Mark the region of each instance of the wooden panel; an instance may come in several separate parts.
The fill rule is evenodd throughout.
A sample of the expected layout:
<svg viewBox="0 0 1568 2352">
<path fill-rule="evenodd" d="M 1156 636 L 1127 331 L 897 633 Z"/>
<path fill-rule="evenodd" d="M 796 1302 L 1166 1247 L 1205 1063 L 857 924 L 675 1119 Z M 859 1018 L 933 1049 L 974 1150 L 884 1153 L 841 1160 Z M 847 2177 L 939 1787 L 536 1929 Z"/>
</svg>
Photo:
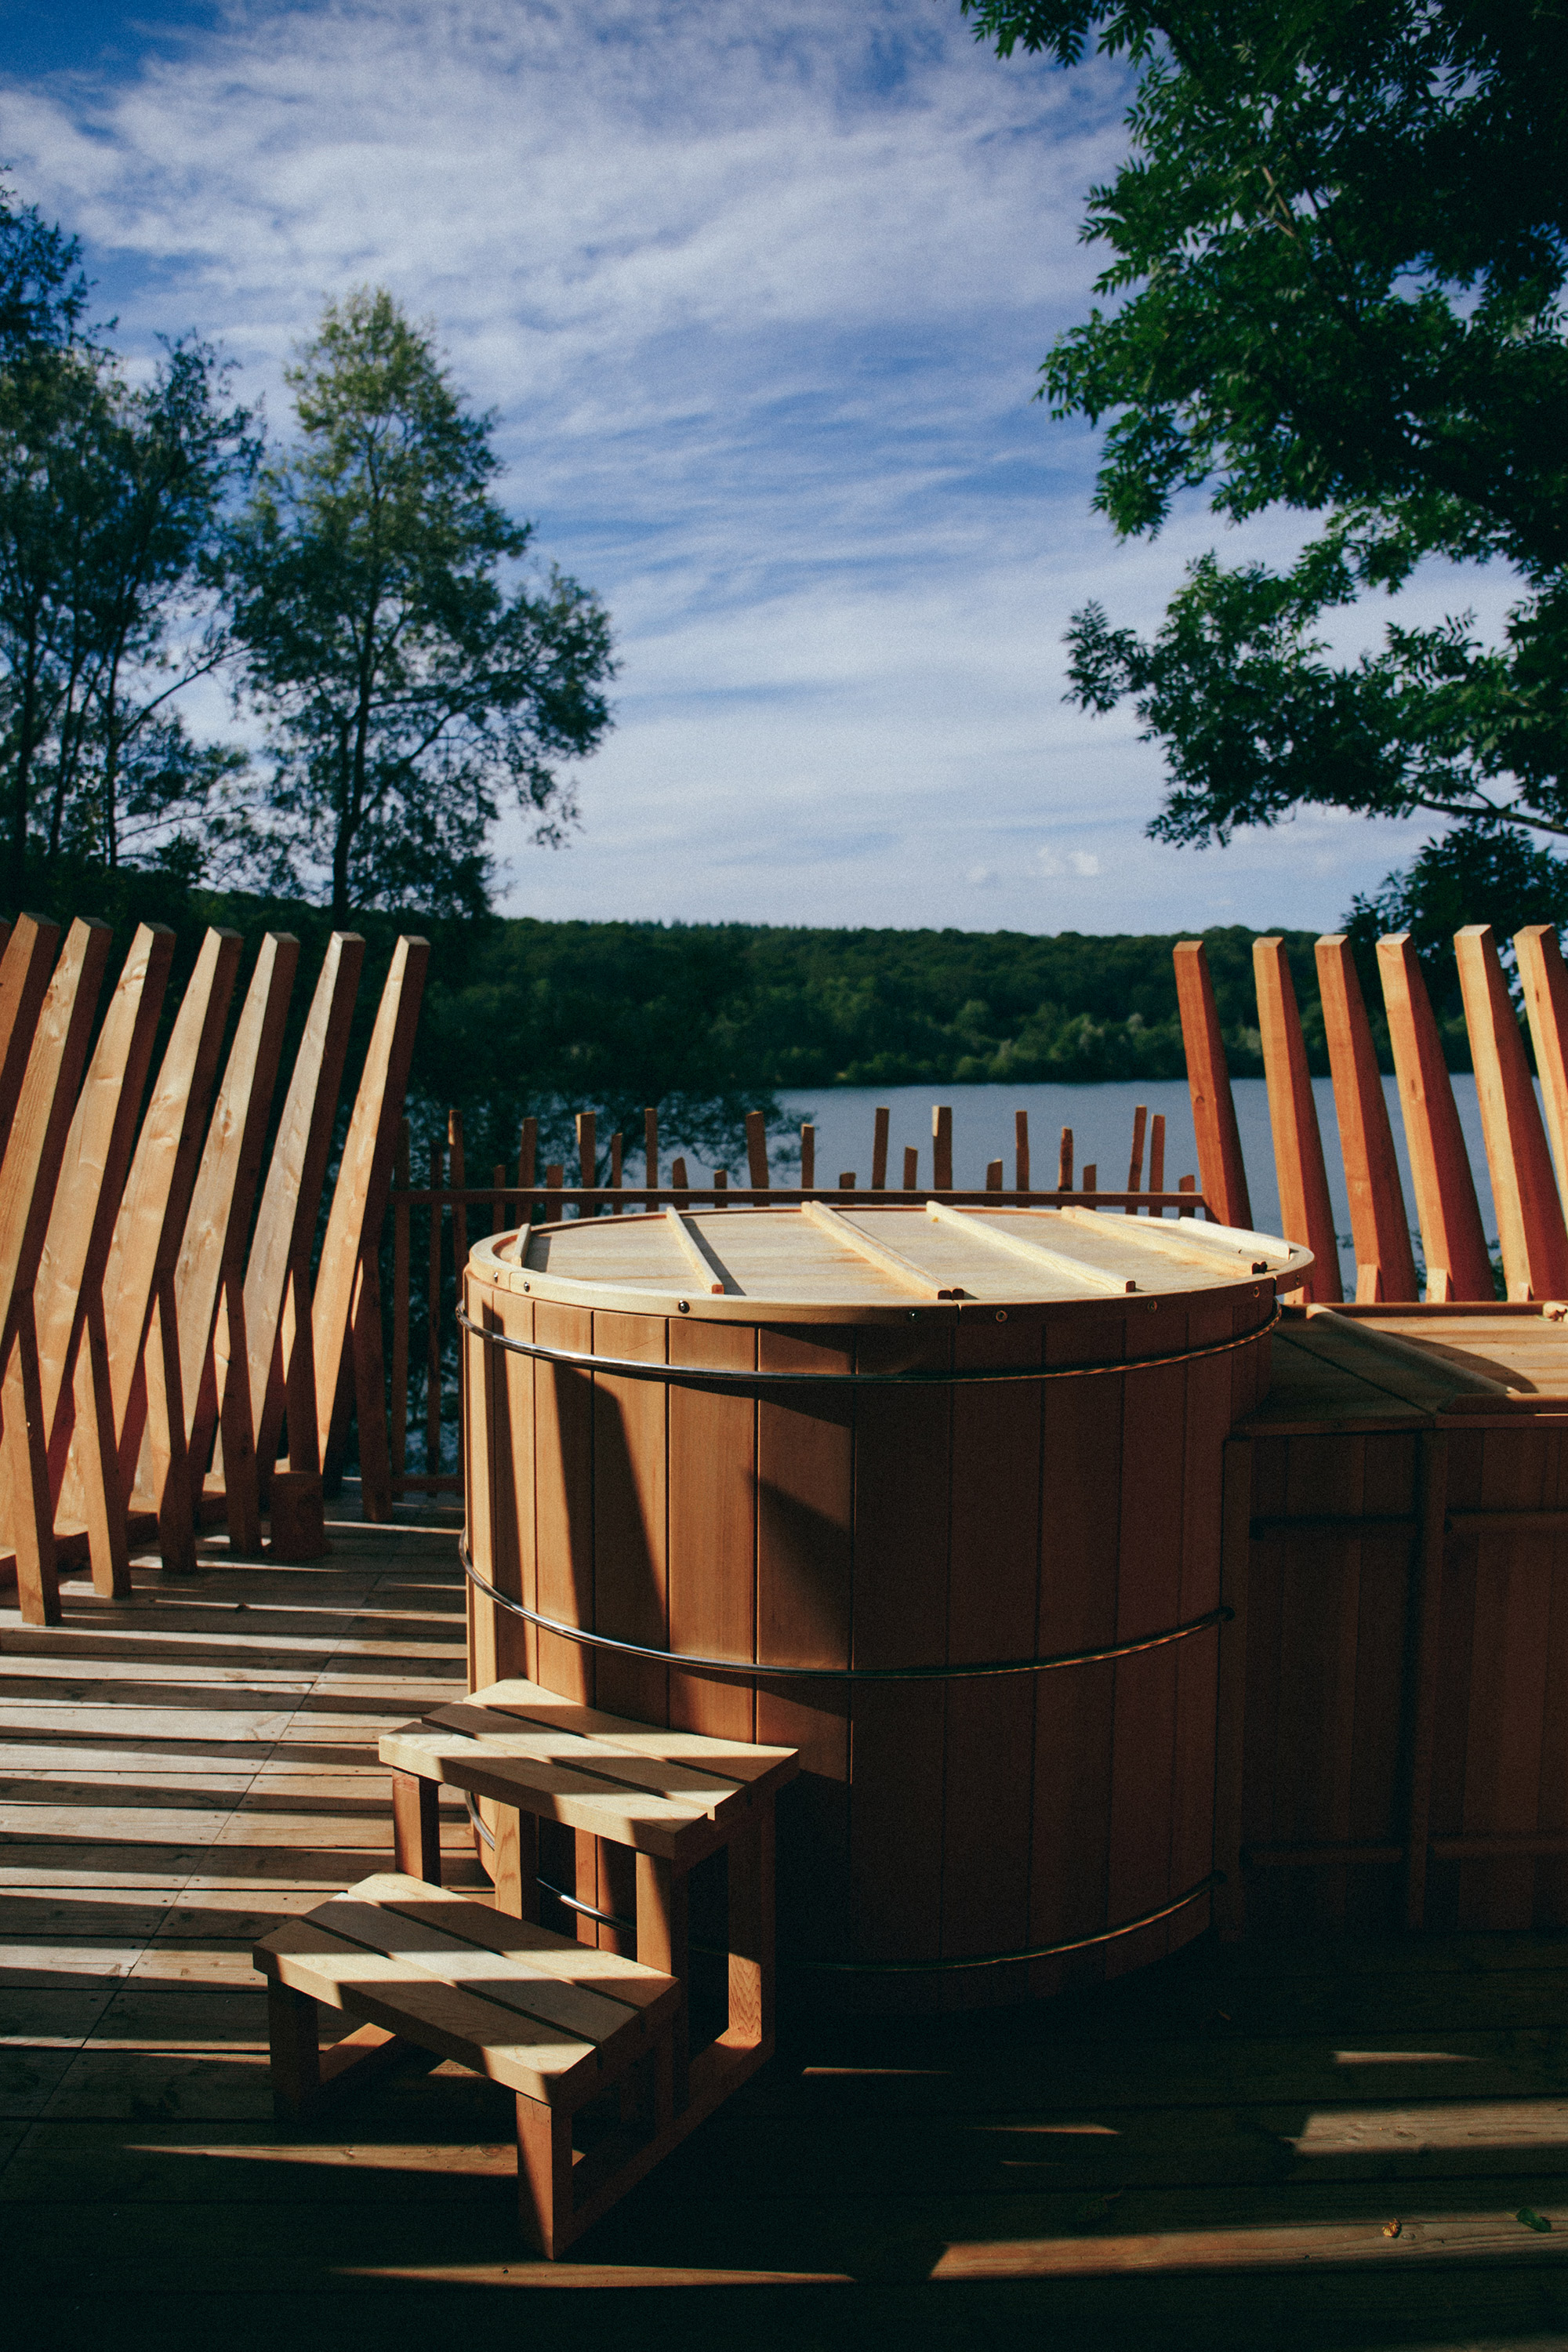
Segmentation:
<svg viewBox="0 0 1568 2352">
<path fill-rule="evenodd" d="M 401 937 L 395 949 L 344 1146 L 316 1278 L 311 1314 L 319 1444 L 324 1456 L 347 1344 L 360 1257 L 377 1246 L 389 1189 L 395 1139 L 402 1113 L 429 952 L 428 942 L 416 937 Z"/>
<path fill-rule="evenodd" d="M 1314 1267 L 1295 1296 L 1315 1303 L 1338 1302 L 1342 1297 L 1336 1237 L 1314 1096 L 1292 980 L 1282 938 L 1256 940 L 1253 949 L 1259 1024 L 1280 1203 L 1281 1234 L 1311 1249 Z"/>
<path fill-rule="evenodd" d="M 1468 926 L 1457 934 L 1455 943 L 1509 1297 L 1516 1299 L 1561 1297 L 1568 1293 L 1568 1239 L 1545 1137 L 1518 1025 L 1489 926 Z"/>
<path fill-rule="evenodd" d="M 0 1162 L 0 1349 L 8 1341 L 19 1300 L 31 1297 L 44 1249 L 50 1213 L 87 1055 L 87 1046 L 111 936 L 106 923 L 74 921 L 43 999 L 33 1032 L 16 1108 Z"/>
<path fill-rule="evenodd" d="M 947 1655 L 950 1663 L 1021 1659 L 1033 1656 L 1038 1619 L 1042 1494 L 1042 1389 L 1032 1382 L 959 1387 L 952 1402 L 952 1472 Z M 1025 1948 L 1028 1941 L 1030 1831 L 1035 1784 L 1033 1675 L 1021 1675 L 995 1679 L 952 1681 L 947 1693 L 943 1749 L 942 1949 L 944 1957 Z M 954 1338 L 954 1366 L 1038 1364 L 1042 1357 L 1043 1326 L 1020 1319 L 962 1325 Z M 938 1980 L 946 2008 L 1025 1998 L 1027 1987 L 1025 1964 L 977 1974 L 954 1973 Z"/>
<path fill-rule="evenodd" d="M 48 985 L 59 939 L 59 926 L 37 916 L 21 913 L 8 933 L 0 960 L 0 1151 L 4 1150 L 16 1109 L 38 1017 Z"/>
<path fill-rule="evenodd" d="M 1426 1260 L 1427 1301 L 1485 1299 L 1493 1296 L 1492 1277 L 1472 1173 L 1443 1049 L 1412 940 L 1405 932 L 1380 940 L 1377 951 Z"/>
<path fill-rule="evenodd" d="M 763 1390 L 758 1405 L 757 1652 L 776 1663 L 847 1667 L 851 1664 L 854 1553 L 855 1391 Z M 782 1681 L 759 1685 L 755 1706 L 756 1738 L 799 1748 L 804 1771 L 780 1809 L 778 1846 L 778 1910 L 786 1954 L 848 1958 L 848 1854 L 849 1694 L 846 1684 Z M 758 1334 L 758 1369 L 840 1376 L 854 1370 L 856 1332 L 819 1325 L 806 1331 L 764 1327 Z"/>
<path fill-rule="evenodd" d="M 668 1391 L 668 1606 L 671 1651 L 745 1661 L 756 1658 L 756 1403 L 751 1394 L 677 1386 Z M 750 1685 L 671 1669 L 668 1720 L 676 1725 L 714 1736 L 754 1739 L 754 1701 Z M 669 1327 L 669 1361 L 748 1370 L 756 1364 L 756 1333 L 752 1328 L 675 1320 Z"/>
<path fill-rule="evenodd" d="M 285 1099 L 263 1189 L 247 1266 L 244 1297 L 250 1390 L 256 1421 L 258 1458 L 264 1476 L 270 1474 L 283 1419 L 288 1366 L 280 1345 L 285 1299 L 292 1266 L 307 1265 L 314 1243 L 321 1192 L 331 1144 L 352 1016 L 364 955 L 364 940 L 357 934 L 336 932 L 329 941 Z"/>
<path fill-rule="evenodd" d="M 1523 928 L 1514 938 L 1518 972 L 1531 1035 L 1548 1130 L 1556 1161 L 1560 1193 L 1568 1181 L 1568 977 L 1555 929 L 1545 924 Z"/>
<path fill-rule="evenodd" d="M 254 1462 L 253 1416 L 244 1357 L 231 1358 L 221 1390 L 208 1371 L 208 1357 L 225 1276 L 238 1276 L 244 1265 L 247 1241 L 268 1123 L 288 1007 L 299 959 L 299 941 L 292 935 L 268 933 L 263 940 L 224 1074 L 191 1197 L 174 1275 L 186 1438 L 195 1478 L 203 1475 L 230 1379 L 244 1394 L 244 1419 L 252 1424 L 248 1458 Z"/>
<path fill-rule="evenodd" d="M 1224 1044 L 1203 941 L 1186 940 L 1176 944 L 1173 956 L 1199 1158 L 1200 1186 L 1213 1212 L 1226 1224 L 1250 1230 L 1253 1221 Z"/>
<path fill-rule="evenodd" d="M 1416 1281 L 1408 1225 L 1381 1075 L 1348 938 L 1335 934 L 1318 940 L 1316 956 L 1357 1263 L 1357 1300 L 1415 1299 Z"/>
</svg>

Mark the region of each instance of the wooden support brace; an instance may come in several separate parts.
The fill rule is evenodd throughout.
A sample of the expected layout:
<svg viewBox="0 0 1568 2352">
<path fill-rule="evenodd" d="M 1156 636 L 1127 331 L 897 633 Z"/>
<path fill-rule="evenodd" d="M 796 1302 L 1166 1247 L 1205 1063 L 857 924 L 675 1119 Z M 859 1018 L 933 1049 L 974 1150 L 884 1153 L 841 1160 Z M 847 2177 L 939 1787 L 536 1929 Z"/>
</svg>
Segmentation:
<svg viewBox="0 0 1568 2352">
<path fill-rule="evenodd" d="M 672 2035 L 673 2095 L 677 2114 L 686 2105 L 689 2057 L 689 2018 L 686 1990 L 689 1981 L 689 1874 L 666 1858 L 639 1851 L 636 1855 L 637 1892 L 637 1957 L 640 1964 L 676 1978 L 682 1987 L 682 2000 Z"/>
<path fill-rule="evenodd" d="M 1250 1231 L 1253 1223 L 1244 1163 L 1219 1017 L 1202 940 L 1178 941 L 1173 955 L 1180 1013 L 1199 1157 L 1199 1182 L 1211 1212 L 1226 1224 Z"/>
<path fill-rule="evenodd" d="M 1333 934 L 1317 941 L 1316 956 L 1356 1255 L 1358 1303 L 1416 1299 L 1417 1291 L 1414 1255 L 1381 1073 L 1348 938 Z"/>
<path fill-rule="evenodd" d="M 1509 1297 L 1520 1300 L 1568 1297 L 1568 1238 L 1545 1136 L 1518 1024 L 1489 926 L 1468 926 L 1456 934 L 1455 945 Z"/>
<path fill-rule="evenodd" d="M 1472 1172 L 1440 1037 L 1411 937 L 1404 932 L 1381 939 L 1377 951 L 1426 1263 L 1426 1298 L 1428 1303 L 1491 1298 L 1493 1283 Z"/>
<path fill-rule="evenodd" d="M 1340 1302 L 1342 1297 L 1337 1242 L 1315 1100 L 1294 988 L 1283 939 L 1276 936 L 1255 940 L 1253 953 L 1259 1024 L 1280 1203 L 1280 1230 L 1285 1237 L 1313 1251 L 1314 1265 L 1295 1296 L 1312 1303 Z"/>
<path fill-rule="evenodd" d="M 24 1622 L 39 1627 L 60 1622 L 58 1573 L 36 1336 L 31 1297 L 23 1298 L 15 1316 L 0 1387 L 0 1470 L 4 1475 L 5 1516 L 3 1536 L 15 1556 L 20 1612 Z"/>
<path fill-rule="evenodd" d="M 392 1776 L 395 1861 L 397 1871 L 437 1886 L 443 1883 L 438 1820 L 438 1783 L 423 1776 L 394 1769 Z"/>
</svg>

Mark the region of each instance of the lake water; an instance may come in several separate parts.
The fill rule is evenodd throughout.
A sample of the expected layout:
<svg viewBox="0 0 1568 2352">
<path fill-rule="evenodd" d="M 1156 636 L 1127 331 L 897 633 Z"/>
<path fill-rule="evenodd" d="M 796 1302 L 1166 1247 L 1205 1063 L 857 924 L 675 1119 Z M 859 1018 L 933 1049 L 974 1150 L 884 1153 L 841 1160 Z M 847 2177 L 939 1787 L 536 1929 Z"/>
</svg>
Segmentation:
<svg viewBox="0 0 1568 2352">
<path fill-rule="evenodd" d="M 889 1170 L 892 1185 L 901 1183 L 904 1147 L 918 1148 L 920 1182 L 931 1181 L 931 1108 L 936 1100 L 952 1107 L 953 1181 L 961 1189 L 984 1186 L 987 1161 L 1001 1157 L 1005 1185 L 1013 1185 L 1015 1112 L 1028 1113 L 1033 1184 L 1038 1190 L 1055 1185 L 1060 1129 L 1072 1127 L 1078 1181 L 1086 1164 L 1095 1163 L 1102 1192 L 1126 1187 L 1134 1110 L 1140 1101 L 1166 1118 L 1165 1180 L 1168 1190 L 1198 1167 L 1190 1098 L 1185 1081 L 1031 1086 L 981 1085 L 882 1089 L 845 1088 L 786 1094 L 779 1098 L 797 1118 L 815 1121 L 816 1181 L 829 1185 L 842 1171 L 854 1170 L 862 1189 L 870 1180 L 874 1110 L 884 1104 L 890 1111 Z M 1279 1232 L 1279 1197 L 1265 1080 L 1235 1080 L 1233 1087 L 1255 1226 L 1262 1232 Z M 1342 1243 L 1342 1272 L 1353 1292 L 1353 1257 L 1349 1245 L 1350 1221 L 1331 1082 L 1321 1076 L 1313 1083 L 1336 1225 Z M 1496 1225 L 1473 1075 L 1453 1076 L 1456 1099 L 1476 1180 L 1484 1229 L 1494 1250 Z M 1384 1079 L 1407 1208 L 1415 1231 L 1415 1202 L 1395 1079 Z"/>
</svg>

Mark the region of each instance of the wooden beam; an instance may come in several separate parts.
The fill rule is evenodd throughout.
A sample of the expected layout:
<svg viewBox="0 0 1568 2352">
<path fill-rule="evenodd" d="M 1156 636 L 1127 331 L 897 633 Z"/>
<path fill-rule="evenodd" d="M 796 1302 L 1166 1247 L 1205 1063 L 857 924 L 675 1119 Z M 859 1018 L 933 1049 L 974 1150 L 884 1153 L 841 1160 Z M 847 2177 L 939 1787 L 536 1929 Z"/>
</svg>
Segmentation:
<svg viewBox="0 0 1568 2352">
<path fill-rule="evenodd" d="M 221 1415 L 226 1441 L 232 1434 L 241 1447 L 237 1462 L 224 1449 L 225 1492 L 233 1487 L 237 1510 L 248 1534 L 257 1517 L 254 1420 L 245 1354 L 235 1345 L 243 1333 L 242 1276 L 246 1247 L 280 1057 L 283 1032 L 300 950 L 294 936 L 269 932 L 262 941 L 224 1074 L 187 1212 L 174 1276 L 185 1441 L 198 1492 Z M 226 1290 L 232 1294 L 226 1321 L 222 1381 L 213 1352 L 216 1326 Z M 155 1495 L 162 1495 L 163 1468 L 155 1464 Z"/>
<path fill-rule="evenodd" d="M 1509 1297 L 1519 1300 L 1568 1296 L 1568 1238 L 1543 1128 L 1518 1025 L 1489 925 L 1466 926 L 1456 934 L 1455 944 Z"/>
<path fill-rule="evenodd" d="M 1568 1183 L 1568 977 L 1555 929 L 1546 925 L 1528 926 L 1516 934 L 1513 941 L 1544 1108 L 1546 1124 L 1556 1163 L 1560 1193 Z"/>
<path fill-rule="evenodd" d="M 333 1404 L 350 1335 L 361 1258 L 377 1248 L 390 1183 L 393 1155 L 406 1088 L 429 952 L 426 940 L 405 936 L 397 941 L 369 1046 L 338 1174 L 315 1286 L 311 1325 L 320 1449 L 325 1454 Z M 383 1516 L 381 1502 L 390 1510 L 390 1497 L 361 1496 L 366 1516 Z M 360 1395 L 362 1416 L 370 1401 Z"/>
<path fill-rule="evenodd" d="M 1356 1297 L 1361 1303 L 1416 1299 L 1417 1286 L 1407 1212 L 1403 1195 L 1383 1081 L 1349 939 L 1331 934 L 1317 940 L 1316 956 L 1357 1265 Z"/>
<path fill-rule="evenodd" d="M 683 1214 L 672 1205 L 667 1205 L 664 1215 L 688 1268 L 700 1286 L 710 1294 L 721 1295 L 727 1286 L 721 1269 L 704 1252 L 687 1225 Z"/>
<path fill-rule="evenodd" d="M 1227 1225 L 1249 1230 L 1254 1224 L 1222 1034 L 1204 945 L 1201 940 L 1178 941 L 1173 953 L 1179 1007 L 1198 1150 L 1200 1184 L 1212 1213 Z"/>
<path fill-rule="evenodd" d="M 243 1286 L 246 1344 L 259 1477 L 265 1489 L 278 1452 L 295 1335 L 291 1329 L 285 1346 L 285 1299 L 292 1286 L 309 1297 L 309 1265 L 332 1139 L 350 1028 L 364 954 L 364 941 L 358 934 L 337 932 L 329 940 L 292 1073 L 262 1192 Z M 314 1445 L 315 1405 L 310 1411 L 310 1445 Z M 300 1326 L 309 1339 L 309 1317 Z"/>
<path fill-rule="evenodd" d="M 37 1020 L 48 985 L 59 940 L 59 927 L 40 917 L 22 913 L 9 931 L 0 961 L 0 1150 L 4 1149 L 16 1113 Z"/>
<path fill-rule="evenodd" d="M 1314 1266 L 1296 1296 L 1314 1304 L 1342 1300 L 1337 1244 L 1318 1117 L 1298 1006 L 1283 939 L 1275 935 L 1254 941 L 1253 954 L 1259 1024 L 1279 1195 L 1281 1234 L 1313 1251 Z"/>
<path fill-rule="evenodd" d="M 1492 1275 L 1472 1172 L 1441 1041 L 1411 937 L 1402 932 L 1379 940 L 1377 952 L 1426 1262 L 1426 1298 L 1428 1303 L 1489 1299 L 1493 1295 Z"/>
<path fill-rule="evenodd" d="M 14 1117 L 0 1162 L 0 1542 L 14 1555 L 23 1621 L 36 1625 L 58 1622 L 59 1604 L 47 1443 L 33 1297 L 111 935 L 107 923 L 74 921 L 39 1008 Z"/>
<path fill-rule="evenodd" d="M 973 1239 L 979 1239 L 1031 1262 L 1037 1268 L 1078 1280 L 1092 1290 L 1125 1294 L 1137 1287 L 1132 1280 L 1054 1249 L 996 1220 L 994 1216 L 984 1216 L 943 1203 L 927 1202 L 927 1213 L 932 1220 L 959 1229 Z"/>
<path fill-rule="evenodd" d="M 870 1235 L 828 1204 L 808 1201 L 802 1204 L 800 1215 L 847 1249 L 912 1290 L 930 1299 L 947 1299 L 963 1295 L 953 1287 L 943 1287 L 930 1271 L 916 1265 L 894 1248 Z"/>
</svg>

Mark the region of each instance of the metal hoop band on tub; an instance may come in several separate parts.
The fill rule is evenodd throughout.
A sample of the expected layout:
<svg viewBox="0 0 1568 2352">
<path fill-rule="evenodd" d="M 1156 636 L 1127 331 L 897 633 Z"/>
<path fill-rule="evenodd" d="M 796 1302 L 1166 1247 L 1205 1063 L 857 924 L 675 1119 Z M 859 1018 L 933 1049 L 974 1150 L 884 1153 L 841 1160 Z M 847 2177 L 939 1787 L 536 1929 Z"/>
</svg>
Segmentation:
<svg viewBox="0 0 1568 2352">
<path fill-rule="evenodd" d="M 834 1667 L 720 1659 L 668 1651 L 620 1640 L 545 1616 L 499 1591 L 475 1570 L 465 1535 L 459 1538 L 459 1556 L 467 1579 L 491 1601 L 540 1630 L 584 1646 L 694 1671 L 745 1677 L 873 1682 L 984 1678 L 1050 1671 L 1071 1666 L 1106 1663 L 1172 1644 L 1230 1621 L 1235 1612 L 1224 1603 L 1196 1618 L 1136 1640 L 1094 1649 L 1019 1660 L 879 1667 Z"/>
<path fill-rule="evenodd" d="M 786 1958 L 780 1966 L 788 1970 L 878 1975 L 959 1971 L 1049 1959 L 1105 1944 L 1158 1924 L 1183 1910 L 1226 1881 L 1225 1872 L 1213 1871 L 1168 1905 L 1093 1935 L 1047 1946 L 983 1955 L 907 1961 L 840 1961 Z M 541 1875 L 536 1884 L 572 1912 L 635 1935 L 636 1920 L 595 1907 Z M 488 1845 L 495 1843 L 470 1795 L 466 1797 L 472 1829 Z M 711 1958 L 724 1958 L 715 1948 L 693 1945 Z"/>
<path fill-rule="evenodd" d="M 1070 1364 L 916 1368 L 896 1372 L 793 1372 L 674 1364 L 604 1356 L 524 1341 L 471 1320 L 460 1305 L 456 1313 L 459 1327 L 488 1345 L 548 1363 L 626 1377 L 698 1386 L 804 1387 L 957 1385 L 1129 1374 L 1181 1364 L 1229 1352 L 1261 1339 L 1279 1325 L 1283 1310 L 1277 1295 L 1273 1313 L 1265 1322 L 1239 1336 L 1166 1353 L 1123 1360 Z"/>
</svg>

